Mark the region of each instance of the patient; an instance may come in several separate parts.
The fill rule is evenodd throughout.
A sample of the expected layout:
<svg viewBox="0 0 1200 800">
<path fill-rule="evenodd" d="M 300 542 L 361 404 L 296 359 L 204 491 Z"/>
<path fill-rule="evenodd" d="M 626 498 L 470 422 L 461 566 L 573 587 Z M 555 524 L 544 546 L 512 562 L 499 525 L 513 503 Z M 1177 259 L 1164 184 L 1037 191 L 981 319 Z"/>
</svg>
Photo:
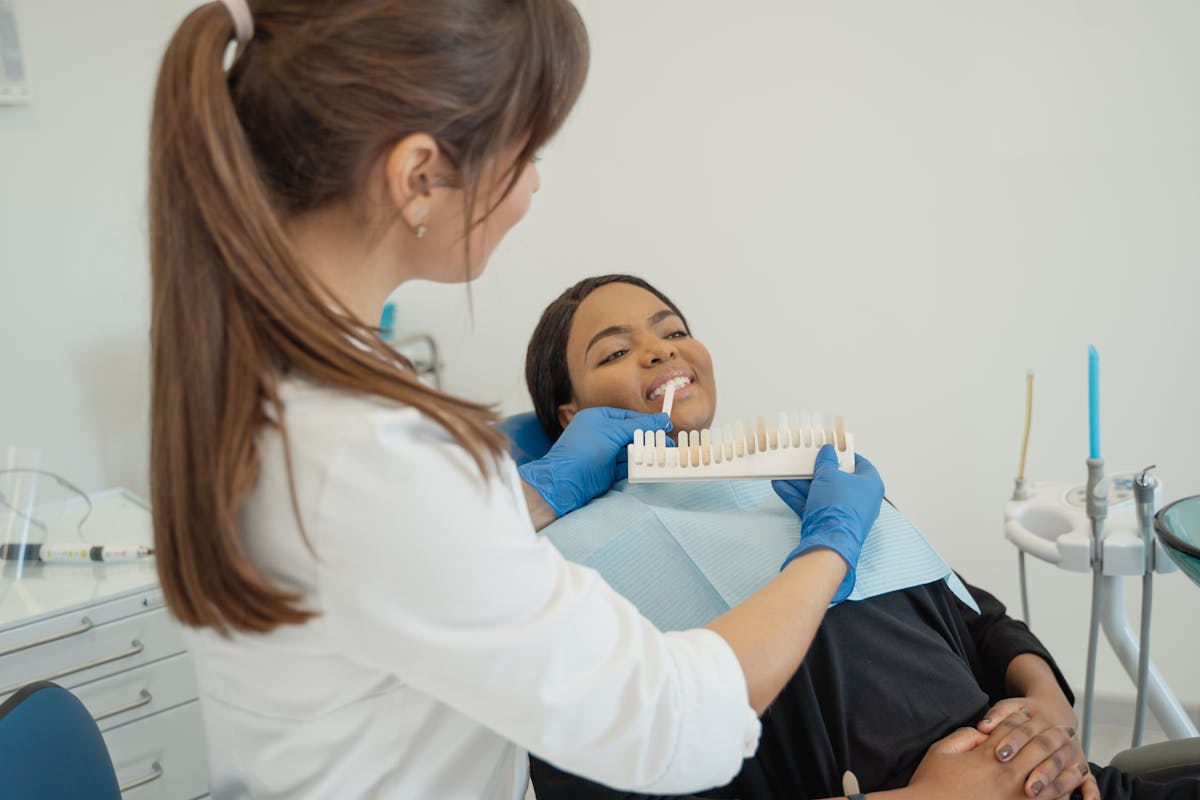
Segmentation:
<svg viewBox="0 0 1200 800">
<path fill-rule="evenodd" d="M 842 795 L 841 776 L 846 769 L 856 773 L 863 790 L 873 792 L 909 785 L 933 743 L 962 727 L 992 735 L 987 744 L 997 758 L 1034 764 L 1023 786 L 1027 796 L 1103 798 L 1200 798 L 1200 780 L 1177 781 L 1167 785 L 1132 779 L 1112 769 L 1092 765 L 1089 771 L 1074 732 L 1073 696 L 1049 653 L 1023 624 L 1006 617 L 1004 606 L 983 590 L 962 585 L 954 575 L 911 577 L 894 589 L 875 580 L 875 589 L 830 608 L 802 666 L 763 718 L 763 736 L 756 757 L 728 784 L 702 797 L 815 798 Z M 662 629 L 699 624 L 718 615 L 730 599 L 722 595 L 755 587 L 717 586 L 695 578 L 685 597 L 666 596 L 667 576 L 705 564 L 693 556 L 710 545 L 745 569 L 717 569 L 744 581 L 766 583 L 800 535 L 796 515 L 778 514 L 778 524 L 795 528 L 781 533 L 768 517 L 783 506 L 764 482 L 630 486 L 620 481 L 610 493 L 546 528 L 545 533 L 567 556 L 596 568 Z M 671 418 L 676 431 L 710 427 L 715 413 L 716 385 L 707 348 L 692 337 L 683 313 L 663 294 L 637 277 L 614 275 L 582 280 L 546 308 L 528 348 L 525 374 L 539 422 L 552 441 L 581 408 L 615 406 L 650 413 L 661 409 L 665 381 L 679 379 Z M 686 547 L 662 546 L 663 539 L 614 531 L 597 538 L 588 523 L 610 525 L 613 508 L 630 518 L 643 505 L 661 518 L 677 510 L 693 514 L 740 514 L 737 525 L 714 534 L 713 525 L 693 525 Z M 633 797 L 564 773 L 536 759 L 530 759 L 538 800 Z M 1001 797 L 994 785 L 973 785 L 970 797 Z M 860 561 L 859 584 L 872 583 L 872 567 Z M 773 529 L 772 536 L 742 535 L 742 528 Z M 799 512 L 804 496 L 781 495 Z M 717 529 L 731 517 L 715 517 Z"/>
</svg>

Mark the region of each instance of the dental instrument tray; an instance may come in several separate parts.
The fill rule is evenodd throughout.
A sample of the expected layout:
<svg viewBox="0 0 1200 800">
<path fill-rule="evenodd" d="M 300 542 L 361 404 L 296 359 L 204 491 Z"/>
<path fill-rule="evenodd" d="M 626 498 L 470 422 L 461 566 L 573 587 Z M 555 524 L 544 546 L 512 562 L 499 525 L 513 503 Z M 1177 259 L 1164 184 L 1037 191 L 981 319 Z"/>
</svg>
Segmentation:
<svg viewBox="0 0 1200 800">
<path fill-rule="evenodd" d="M 820 416 L 802 412 L 790 414 L 780 413 L 770 421 L 763 415 L 749 421 L 723 425 L 697 431 L 679 431 L 676 446 L 668 446 L 665 431 L 635 431 L 633 443 L 627 447 L 629 483 L 677 481 L 793 479 L 811 477 L 817 454 L 824 444 L 834 444 L 840 470 L 853 473 L 855 466 L 853 435 L 845 431 L 843 417 L 837 416 L 831 428 L 824 425 Z"/>
</svg>

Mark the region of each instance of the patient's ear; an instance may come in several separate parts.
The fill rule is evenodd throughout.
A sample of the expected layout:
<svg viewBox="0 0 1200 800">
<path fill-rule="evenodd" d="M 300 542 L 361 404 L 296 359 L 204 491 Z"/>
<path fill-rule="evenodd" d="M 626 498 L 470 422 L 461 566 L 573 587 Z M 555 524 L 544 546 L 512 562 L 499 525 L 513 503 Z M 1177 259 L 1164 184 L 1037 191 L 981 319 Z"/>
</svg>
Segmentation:
<svg viewBox="0 0 1200 800">
<path fill-rule="evenodd" d="M 579 410 L 577 405 L 574 401 L 558 406 L 558 420 L 561 427 L 565 429 Z"/>
</svg>

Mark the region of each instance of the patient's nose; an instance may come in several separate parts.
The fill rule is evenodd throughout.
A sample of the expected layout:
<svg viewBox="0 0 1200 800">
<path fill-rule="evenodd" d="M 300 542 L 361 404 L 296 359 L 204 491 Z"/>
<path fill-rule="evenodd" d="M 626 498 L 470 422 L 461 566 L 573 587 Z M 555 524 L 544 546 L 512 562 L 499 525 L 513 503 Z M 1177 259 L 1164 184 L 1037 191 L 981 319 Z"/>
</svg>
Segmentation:
<svg viewBox="0 0 1200 800">
<path fill-rule="evenodd" d="M 663 340 L 658 340 L 654 343 L 646 348 L 643 361 L 648 366 L 654 366 L 675 358 L 676 352 L 674 348 L 669 341 Z"/>
</svg>

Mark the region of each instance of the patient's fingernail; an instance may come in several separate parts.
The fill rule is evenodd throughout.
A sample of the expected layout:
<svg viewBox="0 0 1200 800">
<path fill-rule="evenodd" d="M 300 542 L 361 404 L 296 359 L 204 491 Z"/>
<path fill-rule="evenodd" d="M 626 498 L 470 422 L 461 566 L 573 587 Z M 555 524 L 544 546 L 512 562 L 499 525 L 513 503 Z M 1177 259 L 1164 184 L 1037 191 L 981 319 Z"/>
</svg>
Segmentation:
<svg viewBox="0 0 1200 800">
<path fill-rule="evenodd" d="M 1038 796 L 1043 789 L 1044 785 L 1042 781 L 1038 780 L 1033 784 L 1031 788 L 1035 797 Z"/>
<path fill-rule="evenodd" d="M 1008 760 L 1012 756 L 1013 752 L 1012 747 L 1008 745 L 1004 745 L 999 749 L 998 754 L 1001 760 Z"/>
<path fill-rule="evenodd" d="M 1078 765 L 1082 775 L 1086 775 L 1090 772 L 1089 767 L 1086 763 L 1082 763 Z"/>
<path fill-rule="evenodd" d="M 981 724 L 987 725 L 991 723 L 991 721 L 992 721 L 990 717 L 985 717 L 981 722 Z"/>
</svg>

